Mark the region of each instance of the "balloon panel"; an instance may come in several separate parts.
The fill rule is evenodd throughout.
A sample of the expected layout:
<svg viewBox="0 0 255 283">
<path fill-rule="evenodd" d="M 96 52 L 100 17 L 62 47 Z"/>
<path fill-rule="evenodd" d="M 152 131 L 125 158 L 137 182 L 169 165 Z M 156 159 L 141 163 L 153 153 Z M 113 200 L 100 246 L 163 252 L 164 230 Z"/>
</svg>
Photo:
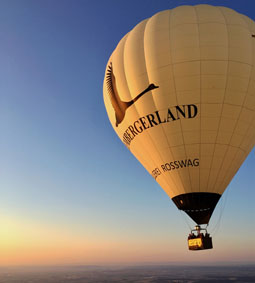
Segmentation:
<svg viewBox="0 0 255 283">
<path fill-rule="evenodd" d="M 205 5 L 197 6 L 182 6 L 158 13 L 152 17 L 141 22 L 121 40 L 108 62 L 104 83 L 104 99 L 109 118 L 115 131 L 123 142 L 161 186 L 171 198 L 175 198 L 177 206 L 181 204 L 178 196 L 189 193 L 203 193 L 221 195 L 255 144 L 255 81 L 254 56 L 255 46 L 254 42 L 255 24 L 251 19 L 228 8 Z M 215 196 L 216 205 L 218 200 Z"/>
</svg>

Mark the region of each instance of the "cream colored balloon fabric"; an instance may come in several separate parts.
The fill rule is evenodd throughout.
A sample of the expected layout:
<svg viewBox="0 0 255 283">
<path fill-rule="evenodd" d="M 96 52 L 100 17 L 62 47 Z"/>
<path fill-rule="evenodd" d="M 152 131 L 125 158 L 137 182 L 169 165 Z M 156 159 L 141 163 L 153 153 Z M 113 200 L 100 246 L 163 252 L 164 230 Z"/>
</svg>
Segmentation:
<svg viewBox="0 0 255 283">
<path fill-rule="evenodd" d="M 181 194 L 196 192 L 212 192 L 221 195 L 255 144 L 255 71 L 254 67 L 255 57 L 255 24 L 251 19 L 228 8 L 205 5 L 197 6 L 181 6 L 171 10 L 163 11 L 140 23 L 122 39 L 111 56 L 107 65 L 104 83 L 104 100 L 108 115 L 114 129 L 120 138 L 171 198 Z M 116 109 L 116 100 L 123 102 L 119 112 Z M 149 84 L 154 84 L 150 91 Z M 116 111 L 120 114 L 116 119 Z"/>
</svg>

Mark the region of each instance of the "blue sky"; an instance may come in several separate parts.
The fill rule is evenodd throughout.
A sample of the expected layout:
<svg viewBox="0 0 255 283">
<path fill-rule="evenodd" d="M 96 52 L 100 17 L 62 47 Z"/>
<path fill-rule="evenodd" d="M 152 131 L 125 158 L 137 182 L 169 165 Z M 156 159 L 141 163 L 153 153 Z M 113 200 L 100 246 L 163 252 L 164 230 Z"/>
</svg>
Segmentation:
<svg viewBox="0 0 255 283">
<path fill-rule="evenodd" d="M 79 259 L 79 263 L 138 262 L 185 261 L 192 262 L 192 256 L 187 254 L 186 237 L 192 223 L 178 211 L 174 204 L 152 178 L 130 153 L 115 134 L 108 120 L 102 97 L 102 87 L 106 63 L 119 40 L 140 21 L 151 16 L 159 11 L 185 4 L 199 4 L 204 3 L 229 7 L 254 19 L 255 15 L 255 1 L 151 1 L 120 1 L 116 0 L 102 1 L 53 1 L 1 0 L 0 5 L 0 129 L 1 133 L 0 146 L 0 168 L 1 172 L 0 185 L 0 219 L 10 219 L 20 224 L 22 230 L 22 222 L 43 227 L 50 232 L 50 227 L 54 227 L 63 233 L 71 233 L 81 239 L 89 237 L 104 241 L 115 251 L 116 245 L 123 255 L 120 260 L 117 253 L 112 259 L 110 247 L 108 259 L 98 260 L 96 256 L 91 259 Z M 255 215 L 254 199 L 255 195 L 255 151 L 253 150 L 229 186 L 214 214 L 210 226 L 215 235 L 214 241 L 216 248 L 204 257 L 199 255 L 197 261 L 232 261 L 254 262 L 255 230 L 253 219 Z M 130 252 L 125 259 L 125 244 L 129 248 Z M 216 226 L 223 210 L 219 230 Z M 5 258 L 0 256 L 0 263 L 6 264 Z M 250 248 L 242 246 L 244 242 L 250 243 Z M 78 262 L 74 259 L 66 263 L 74 263 Z M 131 257 L 138 251 L 138 257 Z M 144 245 L 144 249 L 139 250 L 139 246 Z M 243 234 L 242 226 L 247 233 Z M 22 260 L 14 262 L 22 264 Z M 26 236 L 29 241 L 29 232 Z"/>
</svg>

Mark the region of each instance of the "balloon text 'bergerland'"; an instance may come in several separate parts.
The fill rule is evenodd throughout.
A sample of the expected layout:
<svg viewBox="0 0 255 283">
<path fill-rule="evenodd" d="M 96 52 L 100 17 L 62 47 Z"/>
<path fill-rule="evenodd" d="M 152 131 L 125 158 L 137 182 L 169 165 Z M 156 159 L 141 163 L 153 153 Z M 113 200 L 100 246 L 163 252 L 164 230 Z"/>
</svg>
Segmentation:
<svg viewBox="0 0 255 283">
<path fill-rule="evenodd" d="M 182 118 L 192 118 L 196 117 L 197 113 L 198 113 L 197 106 L 193 104 L 189 104 L 189 105 L 174 106 L 173 108 L 167 108 L 166 110 L 162 111 L 159 112 L 158 110 L 145 116 L 141 117 L 126 129 L 123 135 L 123 142 L 128 146 L 130 146 L 131 141 L 139 134 L 146 130 L 150 128 L 158 125 L 164 123 L 172 122 L 178 120 Z"/>
</svg>

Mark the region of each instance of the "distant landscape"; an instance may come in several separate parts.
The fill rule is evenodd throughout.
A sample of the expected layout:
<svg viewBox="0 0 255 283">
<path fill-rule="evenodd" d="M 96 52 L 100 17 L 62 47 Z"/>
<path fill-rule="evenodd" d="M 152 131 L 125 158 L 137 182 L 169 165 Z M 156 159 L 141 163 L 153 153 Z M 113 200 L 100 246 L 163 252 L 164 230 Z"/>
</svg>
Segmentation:
<svg viewBox="0 0 255 283">
<path fill-rule="evenodd" d="M 129 282 L 147 283 L 152 282 L 158 283 L 175 282 L 179 283 L 184 282 L 190 283 L 197 282 L 243 282 L 255 282 L 255 265 L 221 266 L 190 266 L 155 265 L 151 266 L 113 266 L 109 267 L 99 266 L 69 266 L 47 267 L 0 267 L 0 282 L 13 283 L 22 283 L 29 282 L 31 283 L 76 282 Z"/>
</svg>

